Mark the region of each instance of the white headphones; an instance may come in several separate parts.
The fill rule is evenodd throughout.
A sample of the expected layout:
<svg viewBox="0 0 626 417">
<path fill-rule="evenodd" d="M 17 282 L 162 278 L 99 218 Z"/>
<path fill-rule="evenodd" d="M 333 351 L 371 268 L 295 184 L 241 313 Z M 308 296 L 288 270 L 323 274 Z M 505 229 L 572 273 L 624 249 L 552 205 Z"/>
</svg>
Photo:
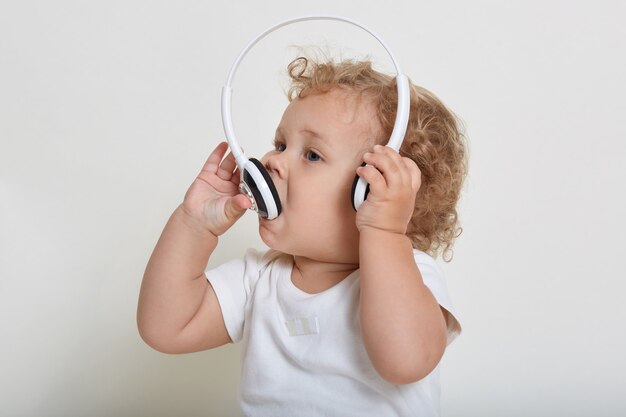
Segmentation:
<svg viewBox="0 0 626 417">
<path fill-rule="evenodd" d="M 281 212 L 281 204 L 278 194 L 271 178 L 261 162 L 254 158 L 247 159 L 238 143 L 232 126 L 231 109 L 231 98 L 232 90 L 231 85 L 235 72 L 246 53 L 260 40 L 268 34 L 279 28 L 293 23 L 310 20 L 333 20 L 347 22 L 363 29 L 377 39 L 391 57 L 397 73 L 396 79 L 398 94 L 398 103 L 396 119 L 391 136 L 386 146 L 399 151 L 407 129 L 410 106 L 410 96 L 408 79 L 401 71 L 399 66 L 390 50 L 382 40 L 374 33 L 362 25 L 350 19 L 337 16 L 315 15 L 290 19 L 270 27 L 255 38 L 243 49 L 235 61 L 230 71 L 225 85 L 222 90 L 221 104 L 222 120 L 226 137 L 241 174 L 240 190 L 249 197 L 252 202 L 251 209 L 257 212 L 259 216 L 274 220 Z M 357 175 L 352 186 L 351 198 L 353 207 L 357 210 L 366 198 L 369 191 L 369 184 Z"/>
</svg>

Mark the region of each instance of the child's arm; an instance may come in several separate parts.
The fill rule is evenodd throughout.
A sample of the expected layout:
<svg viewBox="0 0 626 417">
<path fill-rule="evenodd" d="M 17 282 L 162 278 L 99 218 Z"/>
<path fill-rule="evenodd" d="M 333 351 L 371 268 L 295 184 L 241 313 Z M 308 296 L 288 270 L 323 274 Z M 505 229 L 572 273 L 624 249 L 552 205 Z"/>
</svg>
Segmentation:
<svg viewBox="0 0 626 417">
<path fill-rule="evenodd" d="M 215 294 L 204 274 L 209 258 L 216 246 L 219 236 L 235 223 L 250 205 L 250 201 L 238 192 L 239 175 L 231 154 L 220 163 L 227 147 L 223 141 L 212 153 L 198 176 L 187 192 L 183 203 L 173 213 L 166 225 L 147 265 L 140 290 L 137 313 L 137 321 L 139 332 L 146 343 L 157 350 L 167 353 L 184 353 L 202 350 L 222 345 L 230 341 Z"/>
<path fill-rule="evenodd" d="M 361 329 L 366 349 L 375 368 L 384 379 L 396 384 L 404 384 L 420 380 L 431 372 L 443 356 L 447 339 L 446 323 L 442 310 L 431 292 L 424 284 L 420 273 L 414 260 L 411 243 L 405 233 L 414 205 L 415 197 L 421 184 L 419 169 L 413 161 L 386 147 L 376 147 L 373 153 L 364 155 L 364 160 L 375 167 L 363 167 L 356 171 L 370 183 L 370 193 L 357 214 L 357 225 L 360 231 L 360 247 Z"/>
</svg>

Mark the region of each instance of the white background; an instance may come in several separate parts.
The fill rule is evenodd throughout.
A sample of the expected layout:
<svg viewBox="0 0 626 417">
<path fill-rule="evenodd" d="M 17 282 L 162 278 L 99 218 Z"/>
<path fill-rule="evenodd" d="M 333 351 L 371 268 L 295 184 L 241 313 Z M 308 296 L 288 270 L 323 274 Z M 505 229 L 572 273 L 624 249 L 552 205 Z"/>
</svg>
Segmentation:
<svg viewBox="0 0 626 417">
<path fill-rule="evenodd" d="M 223 136 L 219 106 L 220 91 L 235 56 L 252 37 L 276 22 L 301 14 L 330 13 L 353 17 L 384 37 L 411 79 L 433 91 L 464 120 L 470 148 L 470 172 L 459 207 L 464 231 L 456 244 L 454 261 L 442 264 L 464 331 L 443 356 L 442 411 L 443 416 L 614 416 L 626 414 L 624 272 L 626 127 L 624 122 L 626 9 L 623 2 L 523 1 L 426 2 L 332 1 L 301 2 L 117 1 L 65 1 L 3 1 L 0 6 L 0 416 L 236 416 L 240 345 L 182 356 L 160 354 L 141 342 L 135 324 L 136 305 L 143 269 L 168 217 L 178 204 L 212 148 Z M 265 39 L 244 61 L 235 80 L 234 122 L 247 154 L 259 157 L 268 147 L 286 101 L 281 91 L 286 63 L 295 56 L 289 44 L 323 43 L 375 57 L 382 70 L 390 64 L 375 41 L 354 27 L 327 21 L 290 27 Z M 242 255 L 247 246 L 263 247 L 251 212 L 222 238 L 209 266 Z"/>
</svg>

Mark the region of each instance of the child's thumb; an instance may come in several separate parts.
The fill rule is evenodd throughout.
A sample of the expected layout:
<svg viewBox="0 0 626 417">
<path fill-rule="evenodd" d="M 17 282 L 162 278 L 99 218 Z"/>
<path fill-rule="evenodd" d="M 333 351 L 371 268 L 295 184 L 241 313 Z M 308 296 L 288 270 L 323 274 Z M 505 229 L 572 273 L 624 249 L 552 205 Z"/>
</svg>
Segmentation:
<svg viewBox="0 0 626 417">
<path fill-rule="evenodd" d="M 242 216 L 246 209 L 248 209 L 252 204 L 249 198 L 243 194 L 239 194 L 234 196 L 227 200 L 224 210 L 227 217 L 232 220 L 235 220 L 241 216 Z"/>
</svg>

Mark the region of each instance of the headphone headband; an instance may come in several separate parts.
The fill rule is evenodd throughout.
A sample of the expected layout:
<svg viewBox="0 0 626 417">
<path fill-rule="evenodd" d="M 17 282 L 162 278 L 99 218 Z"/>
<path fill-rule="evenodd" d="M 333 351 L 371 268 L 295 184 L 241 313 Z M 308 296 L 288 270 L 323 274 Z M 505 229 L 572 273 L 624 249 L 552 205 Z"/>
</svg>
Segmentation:
<svg viewBox="0 0 626 417">
<path fill-rule="evenodd" d="M 361 28 L 374 37 L 383 47 L 391 58 L 397 73 L 396 80 L 398 92 L 398 103 L 396 119 L 392 133 L 387 145 L 398 152 L 407 129 L 410 106 L 410 96 L 408 78 L 402 73 L 394 55 L 382 39 L 371 30 L 351 19 L 343 17 L 330 15 L 311 15 L 286 20 L 270 27 L 255 38 L 242 50 L 231 68 L 225 85 L 222 89 L 221 106 L 223 124 L 227 140 L 238 165 L 242 171 L 247 161 L 246 157 L 237 142 L 232 123 L 231 112 L 232 81 L 239 64 L 250 49 L 263 38 L 270 33 L 286 25 L 309 20 L 332 20 L 346 22 Z"/>
</svg>

